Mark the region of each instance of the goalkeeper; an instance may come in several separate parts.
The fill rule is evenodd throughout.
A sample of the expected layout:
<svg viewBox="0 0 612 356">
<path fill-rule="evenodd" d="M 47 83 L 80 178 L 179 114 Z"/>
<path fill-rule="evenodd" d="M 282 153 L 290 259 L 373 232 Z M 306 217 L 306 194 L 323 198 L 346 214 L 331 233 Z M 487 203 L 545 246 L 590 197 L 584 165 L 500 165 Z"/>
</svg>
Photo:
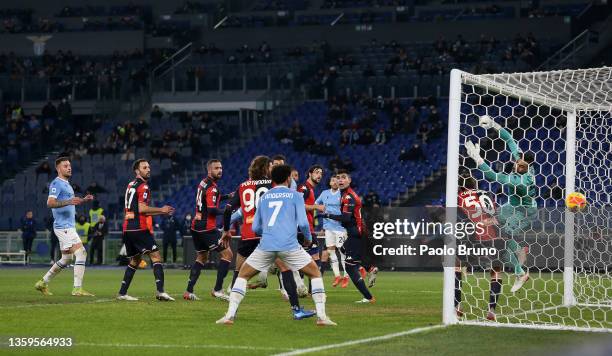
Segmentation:
<svg viewBox="0 0 612 356">
<path fill-rule="evenodd" d="M 480 116 L 479 124 L 484 128 L 497 130 L 501 139 L 505 142 L 515 161 L 513 174 L 496 173 L 484 160 L 480 155 L 479 145 L 467 140 L 465 144 L 468 156 L 473 159 L 488 181 L 501 183 L 508 198 L 508 202 L 500 207 L 497 214 L 501 229 L 510 237 L 506 244 L 506 255 L 513 267 L 516 279 L 511 291 L 513 293 L 520 289 L 529 278 L 529 273 L 522 268 L 525 261 L 525 249 L 521 247 L 514 238 L 526 230 L 537 215 L 537 207 L 535 199 L 535 178 L 531 164 L 534 160 L 533 154 L 523 153 L 510 133 L 488 116 Z"/>
</svg>

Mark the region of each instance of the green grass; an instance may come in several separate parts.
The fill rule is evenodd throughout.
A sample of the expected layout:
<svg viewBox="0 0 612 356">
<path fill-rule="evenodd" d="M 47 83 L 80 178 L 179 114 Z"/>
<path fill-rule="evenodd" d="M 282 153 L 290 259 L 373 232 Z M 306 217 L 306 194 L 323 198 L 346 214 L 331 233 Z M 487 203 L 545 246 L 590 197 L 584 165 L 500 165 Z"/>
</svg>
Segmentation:
<svg viewBox="0 0 612 356">
<path fill-rule="evenodd" d="M 201 354 L 209 352 L 221 352 L 228 355 L 239 354 L 261 355 L 344 342 L 393 333 L 441 323 L 442 273 L 407 273 L 393 272 L 381 273 L 373 292 L 378 301 L 376 305 L 358 305 L 353 302 L 361 297 L 352 285 L 346 289 L 332 288 L 330 274 L 326 276 L 328 315 L 340 325 L 334 328 L 317 328 L 313 319 L 297 321 L 291 319 L 287 304 L 276 290 L 277 282 L 272 277 L 268 289 L 249 291 L 241 306 L 237 323 L 230 327 L 213 324 L 226 310 L 227 304 L 209 297 L 208 292 L 212 286 L 214 271 L 204 271 L 195 291 L 204 299 L 198 302 L 187 302 L 179 299 L 185 287 L 188 271 L 166 270 L 166 290 L 178 300 L 174 303 L 164 303 L 153 300 L 154 282 L 151 270 L 138 270 L 129 292 L 142 300 L 130 303 L 113 301 L 123 274 L 121 269 L 88 269 L 85 276 L 85 288 L 97 295 L 93 298 L 71 298 L 72 272 L 64 271 L 50 284 L 54 296 L 44 297 L 33 289 L 33 284 L 44 273 L 45 269 L 1 269 L 0 274 L 0 335 L 6 343 L 6 336 L 68 336 L 74 338 L 76 346 L 61 352 L 68 354 L 119 354 L 132 355 L 139 352 L 160 353 L 167 355 Z M 374 355 L 384 353 L 389 355 L 410 353 L 430 355 L 502 355 L 541 349 L 588 341 L 606 336 L 572 332 L 455 326 L 366 344 L 325 350 L 317 353 L 329 354 Z M 57 349 L 29 349 L 18 352 L 22 354 L 57 352 Z M 313 308 L 312 299 L 306 298 L 301 301 L 306 308 Z M 124 345 L 155 345 L 159 346 L 137 347 Z"/>
</svg>

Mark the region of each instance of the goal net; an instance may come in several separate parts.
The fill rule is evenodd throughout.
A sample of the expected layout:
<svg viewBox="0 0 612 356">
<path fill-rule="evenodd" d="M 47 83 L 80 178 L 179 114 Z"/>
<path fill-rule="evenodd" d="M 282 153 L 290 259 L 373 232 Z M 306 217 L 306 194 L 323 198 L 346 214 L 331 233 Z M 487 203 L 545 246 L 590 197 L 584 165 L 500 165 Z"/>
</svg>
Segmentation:
<svg viewBox="0 0 612 356">
<path fill-rule="evenodd" d="M 477 75 L 455 70 L 451 72 L 446 204 L 452 220 L 470 218 L 458 196 L 467 190 L 474 191 L 477 197 L 487 197 L 490 204 L 481 206 L 492 231 L 482 236 L 474 236 L 466 241 L 455 240 L 450 243 L 494 246 L 498 253 L 494 256 L 454 256 L 447 258 L 444 269 L 444 323 L 612 332 L 612 67 L 544 72 Z M 588 207 L 576 212 L 568 211 L 564 198 L 571 192 L 581 192 L 587 197 Z"/>
</svg>

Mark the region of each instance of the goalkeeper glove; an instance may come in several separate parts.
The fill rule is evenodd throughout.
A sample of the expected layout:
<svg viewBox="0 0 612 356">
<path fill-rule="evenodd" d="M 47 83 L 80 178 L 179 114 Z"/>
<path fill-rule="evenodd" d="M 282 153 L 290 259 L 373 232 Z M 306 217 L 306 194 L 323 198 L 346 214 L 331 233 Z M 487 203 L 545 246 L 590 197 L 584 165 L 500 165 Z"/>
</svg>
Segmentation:
<svg viewBox="0 0 612 356">
<path fill-rule="evenodd" d="M 475 144 L 471 141 L 467 141 L 465 144 L 466 149 L 468 156 L 474 160 L 475 161 L 477 166 L 479 166 L 484 163 L 484 159 L 480 156 L 480 151 L 479 144 Z"/>
<path fill-rule="evenodd" d="M 495 122 L 492 118 L 487 115 L 484 115 L 479 118 L 479 124 L 482 128 L 488 129 L 492 128 L 498 131 L 502 128 L 499 124 Z"/>
</svg>

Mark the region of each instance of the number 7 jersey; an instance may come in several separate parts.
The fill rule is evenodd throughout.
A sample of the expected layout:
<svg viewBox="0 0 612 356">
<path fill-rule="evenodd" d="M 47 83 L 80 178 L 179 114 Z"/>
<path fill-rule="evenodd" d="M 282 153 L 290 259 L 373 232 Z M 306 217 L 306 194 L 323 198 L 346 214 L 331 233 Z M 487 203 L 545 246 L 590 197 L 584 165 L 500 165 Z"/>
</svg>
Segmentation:
<svg viewBox="0 0 612 356">
<path fill-rule="evenodd" d="M 252 230 L 252 225 L 260 197 L 270 189 L 272 188 L 272 183 L 271 179 L 253 180 L 250 179 L 240 184 L 231 200 L 228 204 L 234 209 L 240 208 L 243 216 L 243 222 L 241 230 L 241 240 L 246 240 L 259 239 L 260 237 Z"/>
<path fill-rule="evenodd" d="M 146 181 L 139 177 L 129 183 L 126 190 L 125 197 L 124 216 L 123 231 L 131 231 L 152 230 L 152 217 L 140 213 L 138 205 L 140 203 L 144 203 L 148 206 L 150 202 L 150 196 L 149 187 Z"/>
</svg>

